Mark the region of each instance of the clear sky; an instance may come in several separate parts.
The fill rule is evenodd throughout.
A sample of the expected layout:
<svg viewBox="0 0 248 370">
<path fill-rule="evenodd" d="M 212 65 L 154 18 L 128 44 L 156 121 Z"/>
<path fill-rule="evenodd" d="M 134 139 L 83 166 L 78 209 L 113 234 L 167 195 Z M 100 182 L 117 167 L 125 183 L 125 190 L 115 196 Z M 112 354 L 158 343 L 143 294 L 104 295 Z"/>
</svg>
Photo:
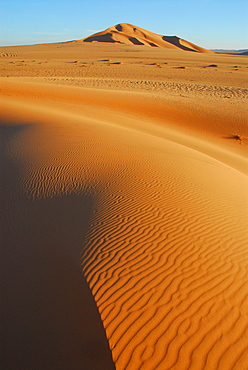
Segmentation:
<svg viewBox="0 0 248 370">
<path fill-rule="evenodd" d="M 46 43 L 80 39 L 119 23 L 129 23 L 163 35 L 176 35 L 205 48 L 242 49 L 248 48 L 248 0 L 243 0 L 0 0 L 0 46 Z"/>
</svg>

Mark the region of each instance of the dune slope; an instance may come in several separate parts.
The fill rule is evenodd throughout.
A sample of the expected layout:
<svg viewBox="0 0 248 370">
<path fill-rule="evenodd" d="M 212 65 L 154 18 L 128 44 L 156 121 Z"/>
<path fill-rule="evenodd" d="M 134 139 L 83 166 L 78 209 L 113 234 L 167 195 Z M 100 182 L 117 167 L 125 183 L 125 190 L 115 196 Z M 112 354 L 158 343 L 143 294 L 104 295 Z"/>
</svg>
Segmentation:
<svg viewBox="0 0 248 370">
<path fill-rule="evenodd" d="M 116 112 L 99 103 L 98 110 L 90 104 L 82 109 L 75 101 L 73 105 L 49 100 L 49 85 L 45 86 L 47 93 L 33 99 L 25 95 L 25 91 L 40 91 L 39 84 L 16 84 L 19 97 L 9 93 L 2 97 L 3 129 L 12 133 L 2 157 L 9 175 L 5 184 L 4 200 L 8 231 L 13 237 L 9 243 L 14 255 L 5 257 L 7 291 L 14 288 L 16 308 L 25 302 L 33 316 L 38 306 L 41 313 L 38 331 L 43 327 L 40 343 L 44 344 L 49 335 L 48 329 L 55 317 L 63 319 L 65 313 L 74 315 L 75 306 L 63 307 L 69 296 L 88 301 L 84 292 L 70 290 L 76 287 L 70 271 L 78 271 L 79 261 L 97 305 L 104 326 L 116 369 L 200 369 L 207 368 L 244 369 L 247 362 L 247 220 L 247 176 L 220 161 L 189 147 L 137 129 L 137 119 L 122 111 Z M 76 365 L 86 357 L 89 362 L 102 360 L 102 354 L 92 359 L 92 351 L 98 351 L 98 340 L 93 338 L 87 347 L 87 339 L 93 334 L 85 326 L 79 327 L 73 343 Z M 25 289 L 19 297 L 15 274 L 10 278 L 10 264 L 19 277 L 19 281 L 25 288 L 30 278 L 35 282 L 31 287 L 32 301 L 27 300 Z M 44 348 L 42 366 L 54 364 L 48 348 L 57 349 L 54 345 Z M 30 348 L 29 338 L 35 339 L 29 332 L 23 345 L 16 357 L 21 361 L 26 350 Z M 69 354 L 63 353 L 64 368 L 69 368 L 71 359 Z M 9 319 L 6 331 L 11 327 L 11 302 L 6 309 Z M 6 348 L 8 362 L 14 341 L 9 332 L 11 346 Z M 56 281 L 54 272 L 67 281 L 60 286 Z M 53 315 L 44 314 L 44 304 L 53 308 Z M 61 332 L 55 325 L 54 340 L 61 338 Z M 59 294 L 60 306 L 56 306 L 52 292 Z M 27 327 L 31 325 L 30 317 L 24 316 Z M 60 339 L 59 346 L 64 349 L 67 343 Z M 20 322 L 16 321 L 18 331 L 24 330 Z M 89 307 L 84 316 L 88 323 L 87 314 L 92 314 Z M 20 268 L 25 260 L 25 275 Z M 83 309 L 78 305 L 78 320 Z M 30 253 L 34 246 L 41 251 Z M 45 287 L 53 281 L 51 291 Z M 69 321 L 69 328 L 78 324 Z M 105 362 L 106 369 L 112 363 Z M 75 333 L 70 332 L 71 341 Z"/>
<path fill-rule="evenodd" d="M 101 32 L 99 32 L 78 41 L 91 42 L 101 42 L 116 43 L 125 44 L 142 45 L 154 47 L 160 47 L 170 49 L 177 49 L 181 50 L 199 52 L 210 53 L 214 53 L 214 52 L 203 48 L 196 45 L 180 38 L 176 36 L 163 36 L 144 29 L 130 24 L 124 23 L 120 23 Z"/>
</svg>

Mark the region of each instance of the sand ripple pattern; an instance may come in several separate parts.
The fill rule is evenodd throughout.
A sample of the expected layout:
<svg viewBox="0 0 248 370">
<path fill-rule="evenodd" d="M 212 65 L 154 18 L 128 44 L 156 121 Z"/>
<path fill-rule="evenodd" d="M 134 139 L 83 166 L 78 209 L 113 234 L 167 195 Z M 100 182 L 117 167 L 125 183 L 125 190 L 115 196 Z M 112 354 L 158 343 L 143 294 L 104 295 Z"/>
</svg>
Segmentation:
<svg viewBox="0 0 248 370">
<path fill-rule="evenodd" d="M 248 261 L 247 257 L 248 237 L 246 229 L 247 223 L 247 214 L 242 206 L 248 179 L 237 173 L 234 181 L 228 168 L 204 157 L 199 162 L 190 150 L 183 151 L 167 143 L 165 148 L 156 155 L 155 161 L 144 155 L 144 151 L 134 154 L 140 161 L 131 164 L 133 171 L 125 170 L 116 172 L 115 192 L 106 192 L 99 210 L 96 214 L 87 238 L 88 242 L 82 256 L 83 269 L 91 288 L 99 309 L 107 334 L 117 369 L 245 369 L 247 358 L 247 312 L 248 295 L 247 275 Z M 204 162 L 209 176 L 199 178 L 197 174 Z M 226 185 L 225 189 L 215 186 L 221 178 Z M 233 195 L 232 189 L 235 183 L 241 191 Z M 237 203 L 241 205 L 238 214 L 232 213 Z"/>
<path fill-rule="evenodd" d="M 23 148 L 25 165 L 19 185 L 24 193 L 31 198 L 43 198 L 69 194 L 90 194 L 94 201 L 94 210 L 82 249 L 81 258 L 83 271 L 91 289 L 102 319 L 117 370 L 221 369 L 230 370 L 246 370 L 248 358 L 248 245 L 247 176 L 197 151 L 171 141 L 140 132 L 93 120 L 68 121 L 62 124 L 60 115 L 55 127 L 49 122 L 24 131 L 16 145 Z M 25 134 L 29 145 L 25 145 Z"/>
<path fill-rule="evenodd" d="M 36 78 L 48 82 L 55 82 L 62 84 L 94 88 L 125 89 L 130 90 L 137 89 L 168 93 L 181 94 L 193 94 L 197 96 L 207 96 L 211 97 L 228 98 L 245 99 L 248 95 L 248 89 L 240 87 L 212 85 L 191 83 L 146 80 L 122 79 L 115 79 L 79 78 L 48 77 L 44 78 Z"/>
</svg>

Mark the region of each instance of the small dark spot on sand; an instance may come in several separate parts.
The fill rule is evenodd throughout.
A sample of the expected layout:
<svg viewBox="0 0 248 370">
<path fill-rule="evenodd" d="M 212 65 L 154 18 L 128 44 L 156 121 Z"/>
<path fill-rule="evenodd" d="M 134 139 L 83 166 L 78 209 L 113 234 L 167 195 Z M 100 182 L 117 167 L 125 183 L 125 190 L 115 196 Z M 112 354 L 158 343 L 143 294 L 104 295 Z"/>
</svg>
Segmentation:
<svg viewBox="0 0 248 370">
<path fill-rule="evenodd" d="M 210 68 L 214 67 L 218 67 L 218 65 L 214 64 L 209 64 L 211 65 L 201 66 L 202 68 L 206 68 L 210 67 Z"/>
<path fill-rule="evenodd" d="M 226 137 L 226 139 L 230 139 L 234 140 L 239 141 L 240 145 L 242 141 L 242 137 L 241 136 L 236 134 L 237 135 L 232 135 L 228 137 Z"/>
</svg>

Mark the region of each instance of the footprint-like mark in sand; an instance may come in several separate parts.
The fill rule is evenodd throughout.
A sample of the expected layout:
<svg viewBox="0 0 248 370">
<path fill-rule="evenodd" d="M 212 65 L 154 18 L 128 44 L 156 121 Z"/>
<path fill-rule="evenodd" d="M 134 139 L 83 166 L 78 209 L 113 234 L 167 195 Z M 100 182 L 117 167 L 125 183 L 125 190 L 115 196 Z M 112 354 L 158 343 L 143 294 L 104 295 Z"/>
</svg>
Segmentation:
<svg viewBox="0 0 248 370">
<path fill-rule="evenodd" d="M 0 52 L 0 58 L 8 58 L 17 57 L 18 55 L 18 54 L 6 52 Z"/>
</svg>

